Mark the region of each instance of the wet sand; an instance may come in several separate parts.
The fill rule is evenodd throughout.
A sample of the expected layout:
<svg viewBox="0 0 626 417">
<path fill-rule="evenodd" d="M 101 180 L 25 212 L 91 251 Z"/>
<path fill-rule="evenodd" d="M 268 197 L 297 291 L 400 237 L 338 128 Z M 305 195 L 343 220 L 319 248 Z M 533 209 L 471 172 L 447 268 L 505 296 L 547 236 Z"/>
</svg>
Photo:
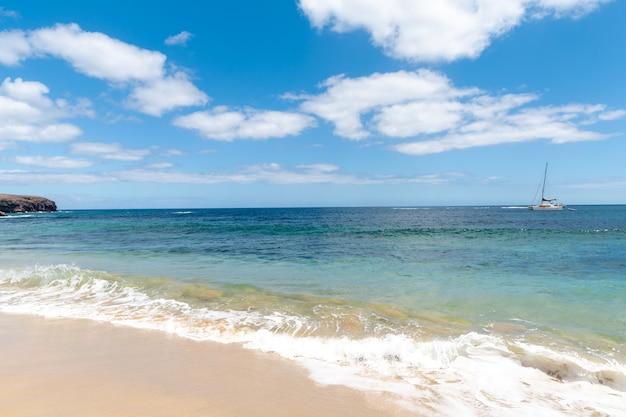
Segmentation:
<svg viewBox="0 0 626 417">
<path fill-rule="evenodd" d="M 306 370 L 287 360 L 273 355 L 246 350 L 238 346 L 188 340 L 161 332 L 122 327 L 85 320 L 53 319 L 0 313 L 0 417 L 143 417 L 178 416 L 229 417 L 233 416 L 260 417 L 316 417 L 349 416 L 370 417 L 415 415 L 395 407 L 379 395 L 368 394 L 337 386 L 320 386 L 308 378 Z"/>
</svg>

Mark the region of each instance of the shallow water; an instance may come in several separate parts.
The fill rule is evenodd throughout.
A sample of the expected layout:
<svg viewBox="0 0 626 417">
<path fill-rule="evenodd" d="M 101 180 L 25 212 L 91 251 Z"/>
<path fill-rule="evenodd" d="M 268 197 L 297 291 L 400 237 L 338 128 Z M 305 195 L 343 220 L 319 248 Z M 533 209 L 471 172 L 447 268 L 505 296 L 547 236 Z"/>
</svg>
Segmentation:
<svg viewBox="0 0 626 417">
<path fill-rule="evenodd" d="M 0 311 L 92 319 L 176 333 L 193 339 L 243 343 L 248 348 L 274 352 L 305 364 L 318 382 L 344 384 L 361 389 L 389 392 L 405 405 L 433 415 L 504 416 L 537 413 L 544 415 L 626 415 L 626 303 L 626 206 L 582 206 L 560 212 L 534 212 L 522 207 L 359 208 L 71 211 L 0 218 L 0 233 L 5 243 L 0 259 Z"/>
</svg>

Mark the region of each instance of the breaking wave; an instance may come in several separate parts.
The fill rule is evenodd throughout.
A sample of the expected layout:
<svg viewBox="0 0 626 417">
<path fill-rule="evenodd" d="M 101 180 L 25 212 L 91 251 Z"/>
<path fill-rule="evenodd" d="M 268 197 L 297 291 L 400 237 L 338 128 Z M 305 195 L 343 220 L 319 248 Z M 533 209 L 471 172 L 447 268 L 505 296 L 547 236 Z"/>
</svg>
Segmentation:
<svg viewBox="0 0 626 417">
<path fill-rule="evenodd" d="M 309 369 L 312 378 L 323 384 L 342 384 L 358 389 L 386 393 L 406 406 L 435 416 L 456 415 L 505 416 L 536 414 L 550 416 L 579 415 L 624 415 L 623 406 L 626 402 L 626 368 L 619 358 L 587 356 L 573 349 L 529 342 L 523 336 L 469 329 L 449 331 L 453 323 L 429 323 L 404 311 L 398 307 L 266 292 L 250 286 L 217 289 L 194 283 L 183 283 L 165 278 L 124 277 L 63 264 L 0 270 L 0 311 L 7 313 L 32 314 L 48 317 L 87 319 L 146 329 L 159 330 L 195 340 L 242 344 L 245 348 L 274 353 L 298 362 Z"/>
</svg>

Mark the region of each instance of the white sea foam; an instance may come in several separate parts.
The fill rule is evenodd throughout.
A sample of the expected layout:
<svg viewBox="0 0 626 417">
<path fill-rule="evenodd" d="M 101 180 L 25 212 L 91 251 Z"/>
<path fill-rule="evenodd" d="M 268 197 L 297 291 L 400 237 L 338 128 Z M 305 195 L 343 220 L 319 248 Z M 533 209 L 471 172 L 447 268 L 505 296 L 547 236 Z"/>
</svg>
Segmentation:
<svg viewBox="0 0 626 417">
<path fill-rule="evenodd" d="M 430 208 L 428 207 L 393 207 L 393 210 L 430 210 Z"/>
<path fill-rule="evenodd" d="M 286 336 L 259 332 L 253 342 L 247 343 L 248 347 L 277 353 L 300 362 L 309 368 L 313 379 L 322 384 L 343 384 L 357 389 L 394 394 L 403 403 L 423 412 L 428 409 L 428 415 L 504 416 L 536 415 L 547 416 L 585 416 L 594 414 L 615 416 L 623 415 L 626 396 L 623 384 L 626 368 L 615 363 L 601 365 L 555 353 L 546 348 L 524 345 L 524 362 L 498 337 L 471 333 L 445 341 L 418 341 L 398 336 L 380 339 L 352 340 L 346 338 L 327 340 L 309 338 L 294 340 Z M 565 372 L 571 363 L 576 363 L 578 368 L 566 378 L 558 378 L 550 369 Z M 614 382 L 606 384 L 609 374 Z"/>
<path fill-rule="evenodd" d="M 183 301 L 152 296 L 106 273 L 83 270 L 70 264 L 22 269 L 0 270 L 0 311 L 54 317 L 83 318 L 142 328 L 159 330 L 198 340 L 210 340 L 225 343 L 242 343 L 246 348 L 275 353 L 300 363 L 309 369 L 311 378 L 322 384 L 341 384 L 360 390 L 383 393 L 422 414 L 433 416 L 493 416 L 502 417 L 531 415 L 552 416 L 626 416 L 626 367 L 616 361 L 595 361 L 580 356 L 563 347 L 558 350 L 551 346 L 541 346 L 522 340 L 509 339 L 497 334 L 481 334 L 471 331 L 456 337 L 418 337 L 397 333 L 376 337 L 352 338 L 348 337 L 294 336 L 309 324 L 308 318 L 282 312 L 264 313 L 257 311 L 219 310 L 195 307 Z"/>
<path fill-rule="evenodd" d="M 37 215 L 33 214 L 6 214 L 8 215 L 0 216 L 0 220 L 4 220 L 21 219 L 34 217 Z"/>
</svg>

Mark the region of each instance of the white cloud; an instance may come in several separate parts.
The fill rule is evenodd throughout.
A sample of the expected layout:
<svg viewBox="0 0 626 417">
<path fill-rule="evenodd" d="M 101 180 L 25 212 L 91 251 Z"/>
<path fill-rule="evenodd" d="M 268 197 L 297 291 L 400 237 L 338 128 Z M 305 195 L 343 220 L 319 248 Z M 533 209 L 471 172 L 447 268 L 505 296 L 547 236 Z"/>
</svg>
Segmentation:
<svg viewBox="0 0 626 417">
<path fill-rule="evenodd" d="M 620 119 L 626 116 L 626 111 L 624 110 L 616 110 L 614 111 L 608 111 L 601 113 L 603 114 L 598 115 L 599 120 L 607 121 Z"/>
<path fill-rule="evenodd" d="M 419 134 L 425 134 L 436 133 L 447 129 L 460 123 L 462 117 L 459 110 L 461 106 L 458 102 L 450 101 L 438 101 L 434 100 L 431 102 L 417 101 L 409 103 L 393 105 L 388 107 L 382 108 L 378 114 L 373 118 L 373 122 L 377 127 L 378 131 L 386 136 L 395 137 L 406 137 L 415 136 Z"/>
<path fill-rule="evenodd" d="M 163 112 L 186 106 L 203 105 L 208 101 L 207 95 L 198 89 L 183 72 L 177 71 L 172 74 L 165 69 L 166 56 L 160 52 L 141 48 L 110 37 L 103 33 L 83 31 L 77 24 L 58 24 L 54 26 L 26 32 L 20 31 L 0 31 L 0 63 L 6 65 L 15 65 L 28 58 L 50 56 L 67 61 L 76 71 L 91 77 L 107 81 L 117 88 L 130 88 L 131 92 L 127 101 L 132 108 L 149 115 L 160 116 Z"/>
<path fill-rule="evenodd" d="M 195 87 L 184 73 L 179 72 L 171 76 L 157 79 L 147 82 L 143 85 L 136 87 L 129 97 L 128 102 L 129 106 L 137 109 L 143 113 L 155 116 L 161 116 L 163 112 L 172 110 L 179 107 L 202 105 L 206 104 L 209 99 L 207 95 Z"/>
<path fill-rule="evenodd" d="M 75 106 L 70 105 L 64 100 L 51 100 L 48 96 L 49 90 L 47 86 L 39 82 L 25 81 L 20 78 L 13 80 L 6 77 L 0 86 L 0 140 L 26 141 L 37 142 L 62 142 L 78 137 L 82 132 L 79 128 L 71 124 L 57 122 L 61 118 L 79 115 L 91 116 L 92 112 L 89 102 L 81 101 Z"/>
<path fill-rule="evenodd" d="M 69 124 L 55 124 L 39 125 L 17 124 L 9 124 L 0 122 L 0 140 L 23 141 L 41 143 L 57 143 L 69 141 L 81 135 L 82 131 L 76 126 Z"/>
<path fill-rule="evenodd" d="M 73 159 L 62 156 L 15 156 L 14 161 L 20 164 L 25 165 L 37 166 L 46 168 L 65 169 L 85 168 L 93 165 L 93 162 L 85 159 Z"/>
<path fill-rule="evenodd" d="M 36 117 L 33 113 L 26 116 L 30 119 L 34 116 L 38 120 L 53 118 L 57 117 L 63 113 L 61 108 L 56 105 L 60 103 L 64 106 L 65 102 L 61 101 L 53 102 L 47 95 L 49 91 L 48 87 L 42 83 L 34 81 L 25 81 L 20 78 L 16 78 L 13 82 L 10 78 L 6 78 L 0 86 L 0 93 L 6 99 L 10 100 L 18 106 L 25 106 L 37 113 Z"/>
<path fill-rule="evenodd" d="M 19 101 L 7 96 L 0 96 L 0 126 L 6 126 L 18 120 L 35 120 L 42 119 L 43 115 L 40 110 L 26 103 Z"/>
<path fill-rule="evenodd" d="M 596 117 L 604 111 L 603 106 L 582 106 L 578 109 L 573 109 L 567 106 L 559 107 L 540 107 L 529 109 L 520 109 L 512 108 L 510 113 L 499 116 L 470 120 L 465 124 L 456 129 L 452 129 L 445 134 L 437 138 L 396 145 L 394 149 L 400 152 L 415 155 L 423 155 L 482 146 L 533 141 L 543 139 L 558 144 L 573 142 L 605 139 L 612 136 L 591 131 L 581 130 L 579 126 L 586 124 L 586 120 Z"/>
<path fill-rule="evenodd" d="M 428 70 L 419 70 L 415 72 L 401 71 L 393 73 L 376 73 L 369 76 L 356 78 L 332 77 L 321 85 L 327 90 L 318 96 L 301 97 L 305 100 L 300 107 L 302 111 L 312 113 L 334 123 L 336 135 L 356 140 L 363 139 L 371 134 L 363 122 L 364 117 L 374 114 L 371 126 L 382 133 L 394 136 L 409 136 L 422 132 L 435 132 L 446 128 L 459 119 L 456 113 L 457 100 L 461 97 L 477 93 L 478 89 L 456 89 L 445 76 Z M 415 110 L 428 108 L 429 113 L 428 117 L 419 116 L 415 118 Z M 399 131 L 394 134 L 394 124 Z"/>
<path fill-rule="evenodd" d="M 17 64 L 33 53 L 32 47 L 30 43 L 27 39 L 24 32 L 15 30 L 17 31 L 8 31 L 0 32 L 0 64 L 12 66 Z"/>
<path fill-rule="evenodd" d="M 187 31 L 183 31 L 178 34 L 169 37 L 163 42 L 167 45 L 186 45 L 187 41 L 189 41 L 193 36 L 194 35 Z"/>
<path fill-rule="evenodd" d="M 509 31 L 527 18 L 540 18 L 551 14 L 557 17 L 568 15 L 580 16 L 611 0 L 490 0 L 470 1 L 448 0 L 367 0 L 299 0 L 299 5 L 314 26 L 320 29 L 326 26 L 337 32 L 345 32 L 362 29 L 370 33 L 372 41 L 375 45 L 383 48 L 388 55 L 397 58 L 419 61 L 451 61 L 456 59 L 477 57 L 491 42 L 495 38 Z"/>
<path fill-rule="evenodd" d="M 225 107 L 218 107 L 210 111 L 195 112 L 189 115 L 177 117 L 174 121 L 174 125 L 188 129 L 196 130 L 203 136 L 209 139 L 225 141 L 232 141 L 236 139 L 262 139 L 282 137 L 298 134 L 305 129 L 315 125 L 315 119 L 307 115 L 292 112 L 270 111 L 265 111 L 250 109 L 246 109 L 242 111 L 229 110 Z"/>
<path fill-rule="evenodd" d="M 318 96 L 302 96 L 301 110 L 312 113 L 333 123 L 337 135 L 355 140 L 359 140 L 374 135 L 396 138 L 414 138 L 420 141 L 393 146 L 399 152 L 420 155 L 474 147 L 545 139 L 555 143 L 603 139 L 610 136 L 582 129 L 603 120 L 613 120 L 626 116 L 626 110 L 607 110 L 605 105 L 586 105 L 574 104 L 555 107 L 532 106 L 540 97 L 533 94 L 508 94 L 494 97 L 476 88 L 457 88 L 443 75 L 427 70 L 420 70 L 415 72 L 402 71 L 357 78 L 333 77 L 321 85 L 327 89 Z"/>
<path fill-rule="evenodd" d="M 77 71 L 92 77 L 119 82 L 125 82 L 133 80 L 150 80 L 159 78 L 164 75 L 163 67 L 167 57 L 159 52 L 139 48 L 112 38 L 102 33 L 84 31 L 76 24 L 63 25 L 58 23 L 55 27 L 36 30 L 30 33 L 29 40 L 37 52 L 54 56 L 65 60 L 71 64 Z"/>
<path fill-rule="evenodd" d="M 79 154 L 98 157 L 104 159 L 122 161 L 136 161 L 141 160 L 151 153 L 149 149 L 132 149 L 124 148 L 120 143 L 106 143 L 90 142 L 88 143 L 75 143 L 71 144 L 71 151 L 76 154 Z"/>
</svg>

